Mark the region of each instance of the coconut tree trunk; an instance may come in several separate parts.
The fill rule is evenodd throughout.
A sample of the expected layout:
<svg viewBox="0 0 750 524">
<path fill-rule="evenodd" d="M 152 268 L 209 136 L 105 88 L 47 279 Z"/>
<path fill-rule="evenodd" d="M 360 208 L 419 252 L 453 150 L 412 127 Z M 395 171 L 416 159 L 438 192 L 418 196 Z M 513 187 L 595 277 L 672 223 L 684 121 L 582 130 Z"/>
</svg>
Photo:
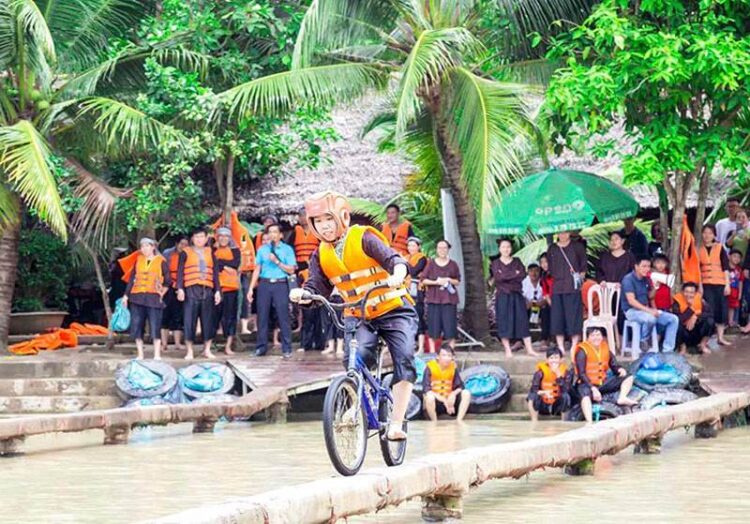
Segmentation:
<svg viewBox="0 0 750 524">
<path fill-rule="evenodd" d="M 464 271 L 463 279 L 466 291 L 464 311 L 462 319 L 465 327 L 476 339 L 485 340 L 489 338 L 489 324 L 482 252 L 475 211 L 469 198 L 462 177 L 462 166 L 460 156 L 450 143 L 446 126 L 435 115 L 435 136 L 443 170 L 443 179 L 451 190 L 455 205 L 457 222 L 463 255 Z"/>
<path fill-rule="evenodd" d="M 8 340 L 11 310 L 15 284 L 17 276 L 18 252 L 20 237 L 20 220 L 17 224 L 8 226 L 3 230 L 0 236 L 0 352 L 6 352 L 8 347 Z"/>
<path fill-rule="evenodd" d="M 235 161 L 234 155 L 229 151 L 226 161 L 226 168 L 225 172 L 226 182 L 226 189 L 224 203 L 224 223 L 228 225 L 231 220 L 231 214 L 233 210 L 233 173 Z"/>
</svg>

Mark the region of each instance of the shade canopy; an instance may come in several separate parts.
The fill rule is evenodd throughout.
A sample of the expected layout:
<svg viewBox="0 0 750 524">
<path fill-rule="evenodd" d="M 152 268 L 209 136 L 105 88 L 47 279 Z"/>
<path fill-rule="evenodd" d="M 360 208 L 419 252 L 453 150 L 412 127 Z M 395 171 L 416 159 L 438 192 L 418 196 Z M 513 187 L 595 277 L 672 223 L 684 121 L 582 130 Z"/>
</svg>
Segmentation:
<svg viewBox="0 0 750 524">
<path fill-rule="evenodd" d="M 538 234 L 549 234 L 586 228 L 597 220 L 602 223 L 610 222 L 636 216 L 639 207 L 637 202 L 630 192 L 621 186 L 605 178 L 589 173 L 566 170 L 549 169 L 523 178 L 502 191 L 499 202 L 484 221 L 484 233 L 488 235 L 522 235 L 528 230 Z"/>
</svg>

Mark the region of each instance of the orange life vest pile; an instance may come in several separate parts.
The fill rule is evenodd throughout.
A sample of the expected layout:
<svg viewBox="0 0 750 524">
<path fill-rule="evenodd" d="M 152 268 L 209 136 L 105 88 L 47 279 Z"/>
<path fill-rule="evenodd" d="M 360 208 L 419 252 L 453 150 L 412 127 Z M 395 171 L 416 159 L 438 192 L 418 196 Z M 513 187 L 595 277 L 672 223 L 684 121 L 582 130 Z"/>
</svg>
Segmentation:
<svg viewBox="0 0 750 524">
<path fill-rule="evenodd" d="M 106 327 L 93 324 L 88 324 L 72 323 L 69 328 L 63 329 L 58 328 L 49 333 L 38 335 L 32 339 L 27 341 L 11 345 L 8 351 L 16 355 L 36 355 L 42 350 L 56 350 L 65 347 L 76 347 L 78 344 L 78 335 L 107 335 L 108 331 Z"/>
</svg>

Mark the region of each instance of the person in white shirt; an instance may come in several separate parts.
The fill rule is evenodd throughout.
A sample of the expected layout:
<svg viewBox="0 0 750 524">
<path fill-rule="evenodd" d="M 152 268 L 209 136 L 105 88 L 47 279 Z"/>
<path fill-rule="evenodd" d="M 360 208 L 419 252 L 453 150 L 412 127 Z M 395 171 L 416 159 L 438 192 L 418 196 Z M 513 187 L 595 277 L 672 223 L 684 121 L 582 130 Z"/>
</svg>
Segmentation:
<svg viewBox="0 0 750 524">
<path fill-rule="evenodd" d="M 731 233 L 735 231 L 737 227 L 736 220 L 736 216 L 737 212 L 740 208 L 739 198 L 731 197 L 726 200 L 725 207 L 728 217 L 715 222 L 717 236 L 716 240 L 728 250 L 726 246 L 727 241 Z"/>
<path fill-rule="evenodd" d="M 540 321 L 540 309 L 548 305 L 543 295 L 541 283 L 541 267 L 536 263 L 532 263 L 527 268 L 527 275 L 522 282 L 522 294 L 526 301 L 530 314 L 530 322 L 537 325 Z"/>
</svg>

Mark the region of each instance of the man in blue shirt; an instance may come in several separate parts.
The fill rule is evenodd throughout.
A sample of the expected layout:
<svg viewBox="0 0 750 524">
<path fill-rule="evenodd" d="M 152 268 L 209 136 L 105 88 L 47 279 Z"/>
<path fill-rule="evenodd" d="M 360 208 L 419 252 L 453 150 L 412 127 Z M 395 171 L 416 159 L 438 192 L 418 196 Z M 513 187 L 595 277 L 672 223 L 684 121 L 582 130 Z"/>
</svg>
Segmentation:
<svg viewBox="0 0 750 524">
<path fill-rule="evenodd" d="M 640 325 L 642 346 L 645 346 L 644 341 L 648 340 L 651 335 L 654 325 L 664 333 L 662 348 L 663 352 L 673 352 L 675 348 L 677 331 L 679 326 L 679 320 L 677 316 L 671 313 L 659 310 L 651 305 L 655 294 L 655 289 L 650 280 L 651 262 L 647 256 L 638 256 L 633 270 L 623 278 L 621 286 L 622 297 L 621 302 L 625 317 L 629 321 L 635 322 Z"/>
<path fill-rule="evenodd" d="M 271 307 L 275 311 L 281 333 L 282 351 L 284 359 L 291 358 L 291 330 L 289 314 L 289 277 L 294 275 L 296 270 L 296 257 L 292 247 L 281 241 L 282 236 L 279 225 L 275 224 L 267 227 L 270 243 L 262 245 L 256 254 L 256 267 L 253 273 L 247 297 L 248 302 L 252 302 L 257 283 L 257 322 L 258 326 L 256 348 L 256 356 L 265 356 L 267 349 L 269 326 Z"/>
</svg>

